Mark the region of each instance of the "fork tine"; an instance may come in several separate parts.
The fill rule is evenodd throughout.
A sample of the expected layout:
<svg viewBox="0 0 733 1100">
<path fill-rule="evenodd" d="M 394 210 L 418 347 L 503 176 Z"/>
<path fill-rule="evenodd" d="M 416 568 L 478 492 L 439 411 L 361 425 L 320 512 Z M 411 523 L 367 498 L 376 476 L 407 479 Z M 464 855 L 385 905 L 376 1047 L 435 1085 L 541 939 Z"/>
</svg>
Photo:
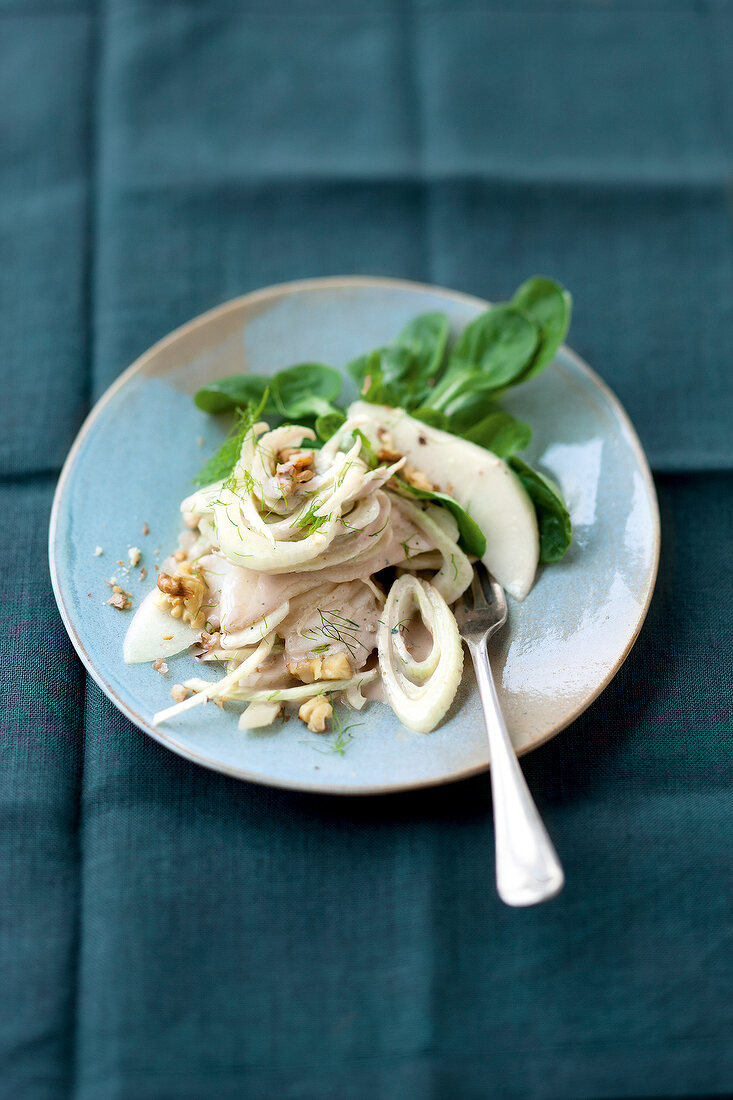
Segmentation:
<svg viewBox="0 0 733 1100">
<path fill-rule="evenodd" d="M 474 568 L 471 586 L 474 604 L 474 609 L 484 609 L 488 607 L 488 603 L 485 596 L 478 570 L 478 565 Z"/>
<path fill-rule="evenodd" d="M 502 614 L 506 614 L 507 609 L 506 596 L 503 588 L 495 579 L 492 575 L 487 573 L 488 578 L 492 594 L 492 600 L 496 603 L 497 607 Z"/>
</svg>

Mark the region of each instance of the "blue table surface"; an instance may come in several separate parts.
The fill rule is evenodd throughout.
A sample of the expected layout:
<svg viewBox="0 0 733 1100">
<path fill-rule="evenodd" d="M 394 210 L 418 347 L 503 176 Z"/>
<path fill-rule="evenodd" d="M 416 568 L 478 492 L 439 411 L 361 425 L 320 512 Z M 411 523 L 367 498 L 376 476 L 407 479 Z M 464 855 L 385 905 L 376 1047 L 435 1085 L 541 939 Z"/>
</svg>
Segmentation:
<svg viewBox="0 0 733 1100">
<path fill-rule="evenodd" d="M 0 368 L 2 372 L 0 613 L 4 640 L 0 720 L 0 1094 L 3 1098 L 360 1100 L 705 1096 L 733 1092 L 731 715 L 733 468 L 730 332 L 733 327 L 733 7 L 724 0 L 521 0 L 521 4 L 462 0 L 277 0 L 265 6 L 248 0 L 0 0 Z M 169 330 L 217 302 L 273 282 L 320 274 L 369 273 L 409 277 L 500 299 L 536 270 L 556 276 L 574 291 L 576 309 L 570 342 L 616 390 L 638 428 L 658 481 L 664 542 L 657 592 L 641 639 L 612 685 L 575 725 L 525 761 L 527 776 L 566 865 L 567 889 L 552 905 L 522 912 L 503 908 L 493 892 L 491 802 L 485 777 L 438 790 L 373 800 L 338 800 L 257 788 L 202 770 L 168 753 L 125 721 L 83 672 L 55 612 L 46 563 L 47 516 L 59 468 L 88 407 L 131 360 Z"/>
</svg>

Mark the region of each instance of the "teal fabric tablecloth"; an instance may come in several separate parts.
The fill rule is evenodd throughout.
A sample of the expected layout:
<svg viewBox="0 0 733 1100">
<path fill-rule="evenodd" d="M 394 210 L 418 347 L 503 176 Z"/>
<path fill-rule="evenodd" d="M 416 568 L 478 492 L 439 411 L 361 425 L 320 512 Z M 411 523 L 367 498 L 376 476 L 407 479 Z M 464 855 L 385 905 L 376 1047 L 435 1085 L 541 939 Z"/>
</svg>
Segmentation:
<svg viewBox="0 0 733 1100">
<path fill-rule="evenodd" d="M 0 368 L 4 385 L 0 448 L 2 665 L 0 699 L 0 1096 L 9 1100 L 239 1100 L 470 1100 L 724 1095 L 733 1091 L 733 996 L 731 691 L 733 498 L 731 335 L 733 328 L 733 7 L 724 0 L 493 0 L 241 0 L 0 0 Z M 559 899 L 540 910 L 512 911 L 499 904 L 492 885 L 492 827 L 487 778 L 403 797 L 342 801 L 257 788 L 205 771 L 173 756 L 125 722 L 82 671 L 55 612 L 45 559 L 49 507 L 59 467 L 89 406 L 136 355 L 175 326 L 222 300 L 272 282 L 325 273 L 377 273 L 416 278 L 499 299 L 535 270 L 558 276 L 577 300 L 571 341 L 617 392 L 636 423 L 657 477 L 664 529 L 658 589 L 642 637 L 616 680 L 577 724 L 526 760 L 526 773 L 566 865 L 567 887 Z"/>
</svg>

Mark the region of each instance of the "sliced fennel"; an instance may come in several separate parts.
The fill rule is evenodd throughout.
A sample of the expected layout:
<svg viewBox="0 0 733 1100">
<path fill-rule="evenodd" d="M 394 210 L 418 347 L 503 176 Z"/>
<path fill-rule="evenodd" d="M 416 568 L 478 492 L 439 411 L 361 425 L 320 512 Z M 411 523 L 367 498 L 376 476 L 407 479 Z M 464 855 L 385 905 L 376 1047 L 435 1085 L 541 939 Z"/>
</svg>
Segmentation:
<svg viewBox="0 0 733 1100">
<path fill-rule="evenodd" d="M 240 717 L 238 724 L 239 730 L 251 730 L 270 726 L 279 713 L 282 706 L 278 703 L 259 702 L 261 703 L 250 703 Z"/>
<path fill-rule="evenodd" d="M 289 600 L 285 602 L 265 616 L 263 616 L 247 628 L 236 632 L 228 632 L 223 624 L 221 635 L 221 648 L 227 650 L 236 650 L 259 642 L 266 634 L 270 632 L 287 617 L 290 607 Z"/>
<path fill-rule="evenodd" d="M 321 680 L 295 687 L 276 689 L 259 689 L 240 686 L 226 691 L 227 698 L 236 701 L 244 701 L 257 703 L 292 702 L 301 702 L 318 695 L 341 691 L 347 691 L 373 681 L 378 675 L 377 669 L 359 673 L 348 679 L 326 681 Z"/>
<path fill-rule="evenodd" d="M 360 419 L 348 420 L 336 437 L 315 454 L 306 491 L 286 494 L 279 479 L 279 454 L 286 448 L 297 448 L 313 437 L 313 432 L 303 427 L 282 427 L 269 432 L 266 423 L 255 423 L 243 441 L 240 457 L 228 479 L 200 490 L 183 502 L 182 511 L 200 517 L 199 526 L 210 517 L 215 541 L 225 558 L 252 571 L 267 573 L 313 570 L 337 564 L 352 557 L 352 532 L 361 532 L 377 521 L 386 531 L 389 504 L 377 491 L 404 464 L 404 460 L 371 471 L 361 456 L 362 443 L 358 435 L 345 452 L 337 447 L 341 439 L 350 440 Z"/>
<path fill-rule="evenodd" d="M 447 604 L 453 603 L 470 585 L 473 573 L 472 566 L 466 555 L 446 532 L 443 526 L 437 523 L 429 512 L 410 502 L 400 498 L 400 507 L 413 523 L 428 536 L 442 557 L 442 566 L 431 582 Z"/>
<path fill-rule="evenodd" d="M 403 575 L 395 581 L 387 598 L 377 637 L 380 672 L 389 704 L 405 726 L 418 732 L 427 733 L 436 727 L 450 707 L 461 679 L 463 667 L 463 650 L 456 621 L 448 605 L 435 586 L 410 575 Z M 400 625 L 410 618 L 416 610 L 432 635 L 432 647 L 427 657 L 419 661 L 411 655 L 402 638 Z"/>
<path fill-rule="evenodd" d="M 251 674 L 270 653 L 275 642 L 275 636 L 274 632 L 265 638 L 249 656 L 233 670 L 229 672 L 220 680 L 209 684 L 188 698 L 155 714 L 153 720 L 154 726 L 167 721 L 192 708 L 211 699 L 231 694 L 231 690 L 238 684 L 241 679 Z"/>
</svg>

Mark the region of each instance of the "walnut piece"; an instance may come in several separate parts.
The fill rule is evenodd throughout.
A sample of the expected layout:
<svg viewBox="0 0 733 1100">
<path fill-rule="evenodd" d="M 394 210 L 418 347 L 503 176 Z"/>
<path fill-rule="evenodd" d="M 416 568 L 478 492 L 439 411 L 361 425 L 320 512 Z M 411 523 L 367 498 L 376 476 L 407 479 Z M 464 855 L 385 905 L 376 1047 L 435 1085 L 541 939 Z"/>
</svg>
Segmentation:
<svg viewBox="0 0 733 1100">
<path fill-rule="evenodd" d="M 180 619 L 197 629 L 204 625 L 204 617 L 201 607 L 206 591 L 206 584 L 202 576 L 194 570 L 189 562 L 181 561 L 175 574 L 161 572 L 156 580 L 160 594 L 156 601 L 158 607 L 169 612 L 173 618 Z"/>
<path fill-rule="evenodd" d="M 429 479 L 420 471 L 410 465 L 406 465 L 401 472 L 404 478 L 410 485 L 419 490 L 428 491 L 434 491 L 435 487 Z"/>
<path fill-rule="evenodd" d="M 190 693 L 188 689 L 181 684 L 175 684 L 172 688 L 170 693 L 175 702 L 181 702 L 185 700 Z"/>
<path fill-rule="evenodd" d="M 288 463 L 292 463 L 294 468 L 301 469 L 306 467 L 312 465 L 314 458 L 314 451 L 293 447 L 282 449 L 278 454 L 278 460 L 280 464 Z"/>
<path fill-rule="evenodd" d="M 305 683 L 312 683 L 321 678 L 321 674 L 322 662 L 321 658 L 317 658 L 292 661 L 288 662 L 288 670 L 291 675 Z"/>
<path fill-rule="evenodd" d="M 348 659 L 344 653 L 340 652 L 321 657 L 288 662 L 288 670 L 292 676 L 308 684 L 323 680 L 334 680 L 349 679 L 352 675 L 352 670 Z"/>
<path fill-rule="evenodd" d="M 380 461 L 391 463 L 398 461 L 404 456 L 396 450 L 391 434 L 382 427 L 377 428 L 377 435 L 380 441 L 380 448 L 378 451 L 378 457 Z"/>
<path fill-rule="evenodd" d="M 334 680 L 349 679 L 352 675 L 352 670 L 346 654 L 342 652 L 327 655 L 322 661 L 321 679 L 328 680 Z"/>
<path fill-rule="evenodd" d="M 276 468 L 276 474 L 281 483 L 286 495 L 296 485 L 308 482 L 316 475 L 312 468 L 315 452 L 296 448 L 286 448 L 279 452 Z"/>
<path fill-rule="evenodd" d="M 298 713 L 300 719 L 305 722 L 309 730 L 320 733 L 325 732 L 327 720 L 332 716 L 333 710 L 332 706 L 324 696 L 317 696 L 305 701 L 301 706 Z"/>
<path fill-rule="evenodd" d="M 167 663 L 161 658 L 157 658 L 152 664 L 153 669 L 160 674 L 163 675 L 167 674 L 169 670 Z"/>
<path fill-rule="evenodd" d="M 113 607 L 122 611 L 126 611 L 130 609 L 132 605 L 132 598 L 131 594 L 125 591 L 120 587 L 116 585 L 113 588 L 113 594 L 107 602 Z"/>
<path fill-rule="evenodd" d="M 219 645 L 220 639 L 220 632 L 212 630 L 212 632 L 202 631 L 200 637 L 200 644 L 204 655 Z"/>
</svg>

